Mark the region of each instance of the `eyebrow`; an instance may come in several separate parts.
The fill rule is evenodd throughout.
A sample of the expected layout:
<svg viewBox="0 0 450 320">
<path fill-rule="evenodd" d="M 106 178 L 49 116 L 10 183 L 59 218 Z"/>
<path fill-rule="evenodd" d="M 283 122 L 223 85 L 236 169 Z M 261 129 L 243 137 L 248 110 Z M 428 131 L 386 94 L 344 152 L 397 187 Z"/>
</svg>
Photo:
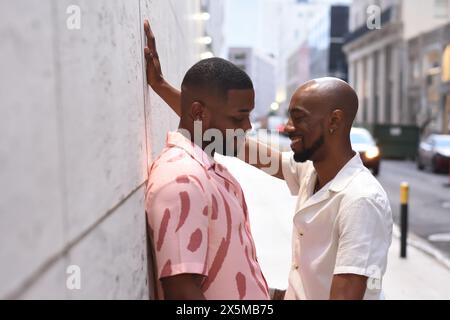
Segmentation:
<svg viewBox="0 0 450 320">
<path fill-rule="evenodd" d="M 300 106 L 294 106 L 296 107 L 292 107 L 289 112 L 299 112 L 303 113 L 307 115 L 309 114 L 309 112 Z"/>
<path fill-rule="evenodd" d="M 237 111 L 240 113 L 250 113 L 252 112 L 254 108 L 250 108 L 248 109 L 241 109 Z"/>
</svg>

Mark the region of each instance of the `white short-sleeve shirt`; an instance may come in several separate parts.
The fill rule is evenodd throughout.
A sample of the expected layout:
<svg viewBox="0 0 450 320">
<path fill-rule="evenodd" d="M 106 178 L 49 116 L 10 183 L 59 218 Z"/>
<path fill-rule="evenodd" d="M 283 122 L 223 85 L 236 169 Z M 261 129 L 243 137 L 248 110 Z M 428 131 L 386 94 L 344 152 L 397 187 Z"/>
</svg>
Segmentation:
<svg viewBox="0 0 450 320">
<path fill-rule="evenodd" d="M 365 168 L 358 153 L 342 169 L 335 178 L 315 194 L 313 194 L 317 176 L 311 161 L 301 164 L 294 161 L 292 153 L 283 153 L 283 174 L 291 193 L 298 196 L 294 219 L 293 236 L 292 266 L 289 277 L 289 285 L 285 299 L 305 299 L 324 300 L 329 299 L 333 276 L 337 274 L 355 274 L 369 277 L 364 299 L 382 299 L 382 278 L 386 270 L 388 250 L 391 243 L 393 221 L 390 205 L 385 191 L 369 170 Z"/>
</svg>

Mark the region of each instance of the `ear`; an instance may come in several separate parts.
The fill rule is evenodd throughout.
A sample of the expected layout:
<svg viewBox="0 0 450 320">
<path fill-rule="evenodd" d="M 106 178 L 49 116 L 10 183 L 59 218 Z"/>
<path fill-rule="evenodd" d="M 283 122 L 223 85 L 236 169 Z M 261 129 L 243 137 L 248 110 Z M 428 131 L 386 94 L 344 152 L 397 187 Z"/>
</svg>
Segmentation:
<svg viewBox="0 0 450 320">
<path fill-rule="evenodd" d="M 328 126 L 330 134 L 332 134 L 336 131 L 341 127 L 344 120 L 344 114 L 342 110 L 341 109 L 337 109 L 333 111 L 332 112 L 329 119 L 329 124 Z"/>
<path fill-rule="evenodd" d="M 202 121 L 204 117 L 205 113 L 205 107 L 203 103 L 199 101 L 194 101 L 191 105 L 191 115 L 194 121 Z"/>
</svg>

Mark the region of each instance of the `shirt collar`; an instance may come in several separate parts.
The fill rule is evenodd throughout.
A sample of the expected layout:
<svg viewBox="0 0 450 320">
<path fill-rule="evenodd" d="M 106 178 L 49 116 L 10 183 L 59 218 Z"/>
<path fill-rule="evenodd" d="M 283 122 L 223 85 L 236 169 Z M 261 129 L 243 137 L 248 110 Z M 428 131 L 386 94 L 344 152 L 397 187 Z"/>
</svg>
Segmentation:
<svg viewBox="0 0 450 320">
<path fill-rule="evenodd" d="M 359 153 L 356 154 L 340 171 L 332 181 L 329 187 L 329 191 L 339 192 L 343 190 L 353 179 L 360 171 L 364 169 L 364 166 L 360 157 Z"/>
<path fill-rule="evenodd" d="M 178 147 L 184 150 L 193 158 L 208 170 L 213 167 L 214 167 L 216 163 L 214 159 L 206 154 L 202 149 L 202 148 L 197 145 L 193 142 L 189 140 L 181 133 L 177 131 L 178 132 L 168 132 L 166 140 L 166 145 L 169 147 Z"/>
</svg>

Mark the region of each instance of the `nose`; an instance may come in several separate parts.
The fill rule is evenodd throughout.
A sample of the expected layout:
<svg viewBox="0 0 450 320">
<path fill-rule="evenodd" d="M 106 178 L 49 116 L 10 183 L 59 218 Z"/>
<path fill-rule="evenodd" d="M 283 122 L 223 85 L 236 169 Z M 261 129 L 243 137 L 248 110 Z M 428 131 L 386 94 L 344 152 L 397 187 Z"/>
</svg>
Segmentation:
<svg viewBox="0 0 450 320">
<path fill-rule="evenodd" d="M 291 120 L 289 119 L 284 128 L 284 132 L 288 134 L 289 134 L 295 131 L 295 127 L 293 125 Z"/>
<path fill-rule="evenodd" d="M 252 129 L 252 125 L 251 124 L 250 119 L 246 119 L 244 125 L 242 129 L 246 132 Z"/>
</svg>

